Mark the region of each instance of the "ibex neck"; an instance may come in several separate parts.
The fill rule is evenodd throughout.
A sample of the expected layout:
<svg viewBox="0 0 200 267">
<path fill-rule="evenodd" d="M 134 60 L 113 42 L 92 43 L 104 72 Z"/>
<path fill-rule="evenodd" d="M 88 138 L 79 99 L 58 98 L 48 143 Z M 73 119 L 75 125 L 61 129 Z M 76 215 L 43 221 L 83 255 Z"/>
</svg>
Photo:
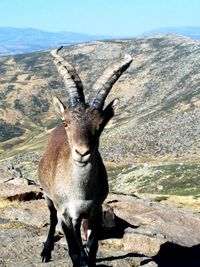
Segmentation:
<svg viewBox="0 0 200 267">
<path fill-rule="evenodd" d="M 75 171 L 75 176 L 81 174 L 79 175 L 89 174 L 98 166 L 98 162 L 100 155 L 99 157 L 99 153 L 98 149 L 95 149 L 92 154 L 90 160 L 85 164 L 79 163 L 75 161 L 74 160 L 71 156 L 72 170 L 74 173 Z"/>
<path fill-rule="evenodd" d="M 92 155 L 91 160 L 84 166 L 79 166 L 75 163 L 73 159 L 72 158 L 71 180 L 70 184 L 71 183 L 73 194 L 72 198 L 81 199 L 91 199 L 91 197 L 94 193 L 93 191 L 98 180 L 98 172 L 99 168 L 98 163 L 100 159 L 100 156 L 98 150 L 96 153 L 96 150 L 94 155 Z"/>
</svg>

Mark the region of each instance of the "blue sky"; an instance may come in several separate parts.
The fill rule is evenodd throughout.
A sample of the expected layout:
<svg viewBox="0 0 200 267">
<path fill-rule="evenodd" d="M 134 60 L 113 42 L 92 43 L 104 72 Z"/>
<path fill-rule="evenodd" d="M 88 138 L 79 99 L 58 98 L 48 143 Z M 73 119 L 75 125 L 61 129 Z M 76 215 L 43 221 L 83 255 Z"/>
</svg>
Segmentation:
<svg viewBox="0 0 200 267">
<path fill-rule="evenodd" d="M 25 28 L 29 27 L 41 29 L 49 31 L 68 31 L 85 33 L 90 34 L 117 36 L 133 36 L 157 28 L 173 26 L 177 27 L 184 26 L 200 26 L 200 0 L 0 0 L 0 8 L 1 12 L 0 21 L 0 27 L 7 26 Z"/>
</svg>

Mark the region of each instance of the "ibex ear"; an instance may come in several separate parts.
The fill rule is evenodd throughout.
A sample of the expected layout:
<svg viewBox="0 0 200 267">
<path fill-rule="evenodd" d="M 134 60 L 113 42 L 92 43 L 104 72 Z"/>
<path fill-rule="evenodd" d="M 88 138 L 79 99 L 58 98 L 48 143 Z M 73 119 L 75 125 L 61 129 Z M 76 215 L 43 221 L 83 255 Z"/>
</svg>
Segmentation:
<svg viewBox="0 0 200 267">
<path fill-rule="evenodd" d="M 111 105 L 114 112 L 119 106 L 119 98 L 116 98 L 110 103 Z"/>
<path fill-rule="evenodd" d="M 60 117 L 63 118 L 63 114 L 66 109 L 66 107 L 62 102 L 61 100 L 54 96 L 52 98 L 52 102 L 55 110 L 57 114 L 59 114 Z"/>
<path fill-rule="evenodd" d="M 114 100 L 110 102 L 104 110 L 103 113 L 109 115 L 110 113 L 111 118 L 114 114 L 114 113 L 118 106 L 119 102 L 119 98 L 115 98 Z"/>
<path fill-rule="evenodd" d="M 119 101 L 119 99 L 117 98 L 115 99 L 109 103 L 105 109 L 104 109 L 102 114 L 104 118 L 103 122 L 101 126 L 101 132 L 103 129 L 111 118 L 114 116 L 114 112 L 116 109 L 118 105 Z"/>
</svg>

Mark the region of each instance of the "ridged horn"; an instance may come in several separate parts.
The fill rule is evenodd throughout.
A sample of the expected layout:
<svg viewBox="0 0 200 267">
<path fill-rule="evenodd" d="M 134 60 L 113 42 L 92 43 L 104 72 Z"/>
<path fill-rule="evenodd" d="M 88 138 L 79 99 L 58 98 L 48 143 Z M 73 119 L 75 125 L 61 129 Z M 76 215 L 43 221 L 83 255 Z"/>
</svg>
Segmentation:
<svg viewBox="0 0 200 267">
<path fill-rule="evenodd" d="M 105 100 L 113 85 L 119 78 L 122 74 L 130 65 L 132 61 L 132 57 L 130 55 L 126 54 L 124 58 L 120 61 L 116 63 L 112 64 L 107 68 L 105 70 L 101 76 L 98 79 L 93 86 L 93 92 L 91 97 L 90 98 L 90 106 L 94 106 L 94 107 L 99 109 L 103 108 Z"/>
<path fill-rule="evenodd" d="M 62 45 L 60 48 L 52 50 L 50 53 L 52 57 L 54 63 L 60 76 L 61 76 L 65 85 L 68 90 L 69 94 L 69 107 L 72 108 L 76 107 L 79 103 L 85 103 L 85 99 L 83 91 L 83 85 L 81 80 L 74 67 L 68 62 L 61 57 L 58 53 L 63 47 Z"/>
</svg>

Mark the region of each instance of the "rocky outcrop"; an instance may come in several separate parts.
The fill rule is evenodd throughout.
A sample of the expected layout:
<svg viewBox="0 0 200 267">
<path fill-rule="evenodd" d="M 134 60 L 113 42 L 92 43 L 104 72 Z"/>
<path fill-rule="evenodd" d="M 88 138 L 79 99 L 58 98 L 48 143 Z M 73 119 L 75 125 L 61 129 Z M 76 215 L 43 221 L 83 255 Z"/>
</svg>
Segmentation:
<svg viewBox="0 0 200 267">
<path fill-rule="evenodd" d="M 5 165 L 1 164 L 0 167 L 0 188 L 1 186 L 0 195 L 0 199 L 3 200 L 7 200 L 11 201 L 16 200 L 21 201 L 25 201 L 42 198 L 42 190 L 36 184 L 34 181 L 22 177 L 22 173 L 20 169 L 21 168 L 17 168 L 10 164 L 9 165 Z"/>
<path fill-rule="evenodd" d="M 110 193 L 104 204 L 103 209 L 102 227 L 99 237 L 99 243 L 100 245 L 98 253 L 97 266 L 126 266 L 124 267 L 139 266 L 153 267 L 157 266 L 164 267 L 166 266 L 175 267 L 181 266 L 200 267 L 200 262 L 199 250 L 200 246 L 200 214 L 192 212 L 144 199 L 134 195 L 129 195 L 114 193 Z M 19 197 L 17 202 L 11 201 L 13 194 L 5 187 L 0 187 L 0 204 L 5 204 L 0 206 L 0 235 L 1 249 L 0 266 L 41 266 L 40 259 L 40 251 L 45 240 L 49 221 L 49 216 L 47 207 L 44 199 L 24 199 L 19 196 L 24 194 L 24 185 L 13 185 Z M 53 261 L 44 266 L 72 266 L 66 252 L 66 243 L 61 234 L 57 233 L 56 237 L 55 249 L 53 253 Z M 32 191 L 32 185 L 25 185 L 31 189 Z M 40 192 L 40 188 L 35 186 Z"/>
</svg>

